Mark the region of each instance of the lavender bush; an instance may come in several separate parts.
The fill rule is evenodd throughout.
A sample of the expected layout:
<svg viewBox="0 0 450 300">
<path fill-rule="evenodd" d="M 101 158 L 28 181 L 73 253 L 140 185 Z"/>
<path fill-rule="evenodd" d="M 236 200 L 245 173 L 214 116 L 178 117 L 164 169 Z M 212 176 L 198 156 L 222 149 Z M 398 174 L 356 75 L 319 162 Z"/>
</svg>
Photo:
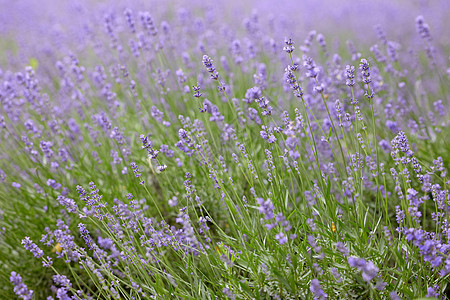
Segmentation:
<svg viewBox="0 0 450 300">
<path fill-rule="evenodd" d="M 448 28 L 450 4 L 443 0 L 428 6 L 426 1 L 375 2 L 317 1 L 246 2 L 136 1 L 125 3 L 87 1 L 16 1 L 1 11 L 0 115 L 0 299 L 414 299 L 421 298 L 448 299 L 450 294 L 450 204 L 448 168 L 450 164 L 450 119 L 448 90 L 450 77 Z"/>
</svg>

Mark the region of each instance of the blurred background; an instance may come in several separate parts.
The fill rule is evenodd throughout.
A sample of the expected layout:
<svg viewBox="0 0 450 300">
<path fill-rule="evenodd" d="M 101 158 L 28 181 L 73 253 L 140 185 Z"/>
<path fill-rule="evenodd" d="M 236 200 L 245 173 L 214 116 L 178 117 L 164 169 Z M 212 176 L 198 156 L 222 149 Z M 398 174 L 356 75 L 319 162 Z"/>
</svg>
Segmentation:
<svg viewBox="0 0 450 300">
<path fill-rule="evenodd" d="M 109 14 L 116 18 L 122 18 L 124 9 L 129 8 L 135 11 L 148 11 L 155 17 L 155 22 L 160 25 L 162 21 L 177 22 L 184 17 L 190 22 L 199 23 L 198 34 L 207 36 L 218 34 L 208 29 L 219 26 L 225 31 L 239 31 L 245 28 L 250 19 L 255 20 L 263 27 L 270 26 L 272 37 L 281 43 L 286 35 L 298 41 L 303 40 L 312 29 L 331 39 L 331 46 L 338 46 L 338 40 L 344 40 L 351 37 L 358 44 L 363 44 L 376 39 L 377 33 L 373 26 L 378 25 L 388 34 L 387 38 L 402 44 L 413 37 L 411 47 L 416 42 L 420 45 L 420 40 L 415 31 L 415 18 L 421 14 L 430 26 L 434 45 L 438 47 L 450 45 L 450 0 L 412 0 L 392 1 L 386 0 L 368 1 L 330 0 L 320 1 L 310 0 L 292 1 L 288 0 L 266 1 L 237 1 L 233 0 L 199 1 L 184 0 L 158 1 L 39 1 L 22 0 L 12 1 L 0 0 L 0 41 L 3 54 L 0 60 L 1 66 L 27 63 L 26 57 L 51 57 L 56 48 L 59 52 L 81 51 L 88 44 L 88 40 L 101 30 L 105 31 L 103 16 Z"/>
</svg>

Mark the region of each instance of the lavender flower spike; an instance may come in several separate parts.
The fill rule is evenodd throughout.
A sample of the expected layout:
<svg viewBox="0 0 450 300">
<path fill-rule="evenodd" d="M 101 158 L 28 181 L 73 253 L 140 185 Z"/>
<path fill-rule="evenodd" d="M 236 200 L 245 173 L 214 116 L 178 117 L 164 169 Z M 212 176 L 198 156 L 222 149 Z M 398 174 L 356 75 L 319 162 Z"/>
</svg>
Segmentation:
<svg viewBox="0 0 450 300">
<path fill-rule="evenodd" d="M 208 72 L 211 73 L 211 78 L 214 80 L 218 80 L 218 74 L 216 70 L 214 64 L 213 66 L 212 61 L 210 57 L 206 55 L 204 55 L 202 60 L 203 64 L 207 69 Z"/>
<path fill-rule="evenodd" d="M 311 282 L 310 289 L 314 296 L 314 299 L 316 300 L 320 300 L 327 299 L 328 295 L 324 292 L 320 285 L 320 283 L 318 279 L 313 279 Z"/>
<path fill-rule="evenodd" d="M 22 245 L 24 245 L 25 249 L 28 250 L 33 253 L 33 254 L 36 258 L 40 258 L 42 257 L 44 253 L 43 252 L 29 237 L 25 237 L 22 241 Z"/>
<path fill-rule="evenodd" d="M 354 86 L 355 82 L 354 77 L 355 79 L 354 71 L 355 73 L 355 67 L 353 66 L 347 65 L 346 68 L 345 72 L 346 74 L 346 85 L 350 87 L 353 86 Z"/>
<path fill-rule="evenodd" d="M 292 53 L 294 51 L 295 47 L 293 46 L 294 42 L 293 43 L 292 39 L 285 38 L 285 42 L 286 46 L 282 49 L 288 53 Z"/>
<path fill-rule="evenodd" d="M 369 84 L 371 81 L 369 65 L 368 61 L 365 59 L 361 59 L 360 68 L 361 72 L 362 70 L 363 81 L 365 84 Z"/>
<path fill-rule="evenodd" d="M 10 278 L 10 282 L 14 285 L 14 293 L 20 298 L 26 300 L 31 300 L 33 296 L 33 291 L 28 289 L 27 285 L 22 281 L 22 277 L 17 273 L 13 271 L 12 270 Z"/>
</svg>

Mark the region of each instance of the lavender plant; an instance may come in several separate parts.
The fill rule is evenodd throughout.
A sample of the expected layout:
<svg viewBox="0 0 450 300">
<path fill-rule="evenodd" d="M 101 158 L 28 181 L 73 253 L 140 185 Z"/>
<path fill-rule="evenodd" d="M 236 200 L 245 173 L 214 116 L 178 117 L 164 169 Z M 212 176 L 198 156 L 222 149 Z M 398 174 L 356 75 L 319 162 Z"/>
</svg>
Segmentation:
<svg viewBox="0 0 450 300">
<path fill-rule="evenodd" d="M 6 53 L 0 64 L 0 297 L 26 299 L 384 299 L 449 298 L 450 255 L 449 188 L 450 143 L 448 42 L 445 9 L 427 10 L 411 2 L 341 3 L 330 12 L 330 4 L 282 2 L 280 6 L 251 2 L 241 10 L 236 2 L 203 3 L 178 1 L 169 4 L 160 2 L 100 3 L 85 0 L 75 4 L 63 1 L 53 6 L 44 1 L 41 15 L 33 2 L 11 4 L 11 14 L 0 13 L 2 20 L 0 47 Z M 330 18 L 326 23 L 306 11 L 321 10 Z M 338 14 L 353 11 L 358 26 Z M 401 27 L 382 17 L 389 14 L 395 15 Z M 337 18 L 351 29 L 330 25 Z"/>
</svg>

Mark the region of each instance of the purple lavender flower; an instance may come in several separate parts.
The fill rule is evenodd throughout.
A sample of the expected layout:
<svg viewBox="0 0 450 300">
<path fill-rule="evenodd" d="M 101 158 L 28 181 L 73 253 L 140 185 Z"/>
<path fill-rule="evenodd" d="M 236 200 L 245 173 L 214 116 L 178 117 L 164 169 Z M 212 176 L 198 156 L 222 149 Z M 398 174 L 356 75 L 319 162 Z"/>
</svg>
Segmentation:
<svg viewBox="0 0 450 300">
<path fill-rule="evenodd" d="M 158 157 L 159 151 L 153 148 L 152 145 L 151 141 L 148 140 L 148 137 L 141 134 L 140 137 L 140 139 L 143 145 L 142 148 L 147 150 L 148 154 L 148 156 L 152 159 L 154 159 Z"/>
<path fill-rule="evenodd" d="M 395 291 L 393 291 L 389 293 L 390 299 L 393 300 L 401 300 L 401 299 L 397 294 Z"/>
<path fill-rule="evenodd" d="M 22 241 L 21 243 L 24 247 L 25 249 L 30 251 L 36 258 L 40 258 L 42 257 L 44 253 L 43 252 L 29 237 L 25 237 Z"/>
<path fill-rule="evenodd" d="M 70 212 L 76 213 L 78 209 L 78 208 L 74 200 L 61 195 L 57 197 L 57 201 L 63 206 L 66 207 L 67 211 Z"/>
<path fill-rule="evenodd" d="M 346 85 L 351 87 L 354 86 L 355 82 L 354 77 L 355 79 L 354 71 L 355 73 L 355 67 L 353 66 L 347 65 L 346 68 L 345 72 L 346 78 Z"/>
<path fill-rule="evenodd" d="M 62 287 L 57 288 L 56 294 L 58 299 L 70 299 L 68 292 L 72 285 L 70 281 L 66 276 L 62 275 L 54 275 L 53 278 L 53 280 L 56 285 L 60 285 Z"/>
<path fill-rule="evenodd" d="M 197 85 L 193 85 L 192 87 L 194 92 L 193 96 L 196 98 L 199 98 L 204 94 L 200 93 L 200 85 L 198 82 Z"/>
<path fill-rule="evenodd" d="M 295 47 L 293 45 L 294 43 L 291 38 L 285 38 L 285 45 L 287 46 L 284 46 L 283 50 L 290 54 L 291 53 L 294 51 Z"/>
<path fill-rule="evenodd" d="M 229 288 L 225 287 L 222 291 L 225 296 L 230 299 L 235 300 L 236 298 L 236 297 Z"/>
<path fill-rule="evenodd" d="M 26 300 L 31 300 L 33 297 L 33 291 L 28 289 L 27 285 L 22 281 L 22 277 L 17 273 L 13 271 L 12 270 L 10 278 L 10 282 L 14 285 L 14 293 L 20 298 Z"/>
<path fill-rule="evenodd" d="M 296 77 L 290 65 L 285 70 L 284 78 L 285 78 L 286 83 L 288 83 L 295 96 L 299 98 L 302 96 L 303 96 L 303 92 L 300 86 L 298 85 Z"/>
<path fill-rule="evenodd" d="M 168 200 L 168 202 L 169 206 L 173 207 L 177 205 L 178 203 L 177 198 L 178 197 L 174 196 L 172 198 Z"/>
<path fill-rule="evenodd" d="M 269 220 L 274 218 L 274 212 L 273 214 L 274 206 L 270 198 L 269 197 L 266 201 L 262 198 L 257 198 L 256 201 L 259 206 L 258 209 L 261 214 L 264 214 L 266 220 Z"/>
<path fill-rule="evenodd" d="M 58 183 L 53 179 L 48 179 L 47 182 L 47 186 L 48 186 L 56 190 L 62 189 L 60 188 L 62 187 L 60 183 Z"/>
<path fill-rule="evenodd" d="M 439 287 L 435 285 L 434 287 L 429 287 L 427 288 L 427 292 L 426 297 L 431 297 L 439 299 L 439 293 L 437 292 L 438 288 Z"/>
<path fill-rule="evenodd" d="M 305 75 L 310 78 L 316 78 L 318 74 L 319 70 L 319 68 L 317 68 L 314 61 L 311 57 L 303 56 L 303 60 L 304 60 L 303 64 L 307 71 Z"/>
<path fill-rule="evenodd" d="M 310 290 L 313 293 L 314 297 L 315 300 L 320 300 L 327 299 L 328 295 L 325 293 L 321 287 L 320 283 L 318 279 L 313 279 L 312 281 L 311 279 Z"/>
<path fill-rule="evenodd" d="M 224 120 L 224 116 L 222 115 L 221 114 L 217 106 L 212 104 L 208 99 L 205 99 L 203 103 L 203 108 L 200 108 L 201 113 L 202 112 L 206 112 L 212 115 L 209 119 L 212 122 L 220 122 Z"/>
<path fill-rule="evenodd" d="M 262 97 L 262 93 L 260 88 L 256 86 L 254 86 L 246 91 L 244 101 L 250 104 Z"/>
<path fill-rule="evenodd" d="M 319 264 L 315 263 L 313 263 L 313 267 L 315 271 L 316 271 L 318 275 L 323 275 L 323 271 L 321 267 L 320 268 Z"/>
<path fill-rule="evenodd" d="M 352 267 L 361 268 L 365 265 L 366 261 L 363 259 L 358 258 L 353 256 L 352 256 L 347 259 L 349 260 L 347 260 L 351 268 Z"/>
<path fill-rule="evenodd" d="M 398 224 L 401 225 L 403 222 L 404 216 L 403 212 L 400 208 L 400 206 L 397 206 L 395 207 L 396 211 L 396 219 Z"/>
<path fill-rule="evenodd" d="M 97 243 L 101 248 L 108 250 L 113 248 L 114 244 L 113 240 L 109 238 L 103 238 L 100 236 L 98 236 Z"/>
<path fill-rule="evenodd" d="M 64 275 L 53 275 L 53 280 L 55 284 L 68 288 L 72 287 L 72 285 L 69 279 Z"/>
<path fill-rule="evenodd" d="M 379 270 L 374 264 L 372 261 L 368 261 L 364 266 L 362 269 L 362 275 L 364 281 L 369 282 L 374 278 L 375 278 Z"/>
<path fill-rule="evenodd" d="M 210 74 L 212 79 L 214 80 L 218 80 L 218 74 L 214 66 L 210 57 L 206 55 L 204 55 L 202 60 L 203 64 L 207 69 L 207 70 Z"/>
<path fill-rule="evenodd" d="M 221 136 L 224 141 L 235 140 L 237 139 L 235 132 L 235 130 L 232 125 L 226 123 L 224 126 Z"/>
<path fill-rule="evenodd" d="M 133 13 L 131 9 L 127 8 L 126 10 L 125 8 L 124 14 L 126 18 L 128 26 L 129 26 L 132 33 L 134 33 L 136 32 L 134 20 L 132 14 Z"/>
<path fill-rule="evenodd" d="M 424 22 L 424 17 L 421 15 L 419 15 L 416 19 L 416 27 L 417 31 L 421 37 L 425 40 L 429 42 L 431 41 L 431 38 L 430 29 L 427 23 Z"/>
<path fill-rule="evenodd" d="M 403 131 L 400 131 L 397 135 L 391 142 L 392 147 L 393 149 L 397 149 L 402 152 L 406 154 L 406 156 L 410 157 L 414 154 L 412 150 L 409 147 L 408 139 Z"/>
<path fill-rule="evenodd" d="M 345 256 L 348 256 L 350 252 L 346 247 L 344 243 L 342 242 L 337 242 L 336 245 L 336 249 Z"/>
<path fill-rule="evenodd" d="M 275 237 L 281 245 L 285 244 L 288 240 L 288 239 L 283 232 L 281 232 L 277 234 L 276 235 Z"/>
<path fill-rule="evenodd" d="M 369 64 L 367 60 L 365 59 L 361 59 L 360 68 L 361 72 L 362 70 L 363 81 L 365 84 L 369 84 L 371 81 L 369 66 Z"/>
<path fill-rule="evenodd" d="M 307 238 L 308 243 L 311 247 L 312 248 L 313 248 L 315 252 L 319 254 L 320 253 L 322 249 L 321 246 L 319 246 L 315 240 L 314 236 L 312 235 L 308 235 Z"/>
<path fill-rule="evenodd" d="M 167 165 L 158 165 L 156 168 L 158 172 L 162 172 L 166 170 L 167 169 Z"/>
<path fill-rule="evenodd" d="M 48 256 L 47 257 L 46 261 L 45 258 L 42 262 L 43 267 L 47 267 L 48 268 L 52 266 L 53 264 L 52 258 Z"/>
<path fill-rule="evenodd" d="M 40 143 L 40 147 L 43 152 L 45 157 L 47 158 L 51 158 L 52 157 L 54 153 L 52 149 L 53 143 L 49 141 L 48 142 L 44 141 L 41 141 Z"/>
<path fill-rule="evenodd" d="M 375 285 L 375 289 L 376 289 L 380 291 L 384 290 L 387 285 L 387 283 L 382 281 L 383 280 L 378 280 L 376 284 Z"/>
<path fill-rule="evenodd" d="M 338 283 L 342 282 L 341 276 L 337 269 L 337 268 L 334 267 L 330 269 L 330 271 L 334 278 Z"/>
<path fill-rule="evenodd" d="M 326 55 L 328 54 L 327 51 L 326 43 L 325 38 L 323 34 L 320 33 L 318 34 L 316 39 L 320 46 L 321 46 L 322 50 L 322 51 L 326 53 Z"/>
<path fill-rule="evenodd" d="M 362 276 L 364 281 L 369 282 L 376 276 L 379 270 L 375 265 L 373 262 L 369 261 L 368 262 L 364 259 L 351 256 L 347 260 L 350 267 L 354 267 L 358 269 L 358 271 L 362 271 Z"/>
<path fill-rule="evenodd" d="M 158 32 L 158 31 L 151 16 L 149 12 L 140 12 L 139 14 L 142 25 L 150 36 L 156 36 Z"/>
<path fill-rule="evenodd" d="M 442 116 L 444 116 L 446 111 L 444 104 L 443 106 L 443 102 L 442 100 L 438 100 L 433 103 L 433 104 L 435 111 L 439 113 Z"/>
<path fill-rule="evenodd" d="M 317 227 L 314 220 L 315 219 L 309 218 L 306 221 L 306 222 L 311 229 L 312 231 L 316 231 L 317 229 Z"/>
<path fill-rule="evenodd" d="M 93 241 L 91 237 L 90 236 L 89 232 L 86 227 L 83 223 L 79 223 L 78 225 L 81 236 L 84 240 L 86 244 L 89 248 L 91 251 L 93 248 Z"/>
</svg>

